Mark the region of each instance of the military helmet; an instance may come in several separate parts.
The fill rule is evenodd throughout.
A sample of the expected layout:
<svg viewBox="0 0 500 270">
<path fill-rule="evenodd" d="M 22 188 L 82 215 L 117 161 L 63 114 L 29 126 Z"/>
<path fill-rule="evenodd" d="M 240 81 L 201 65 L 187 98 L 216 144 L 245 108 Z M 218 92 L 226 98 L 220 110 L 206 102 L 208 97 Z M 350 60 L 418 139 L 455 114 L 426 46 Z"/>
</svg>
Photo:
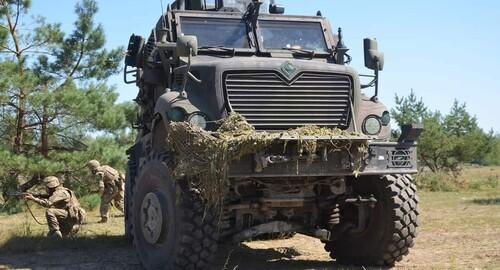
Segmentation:
<svg viewBox="0 0 500 270">
<path fill-rule="evenodd" d="M 96 170 L 99 166 L 100 168 L 100 163 L 96 160 L 91 160 L 87 163 L 87 167 L 92 170 Z"/>
<path fill-rule="evenodd" d="M 60 186 L 60 182 L 58 178 L 54 176 L 49 176 L 45 178 L 44 178 L 42 182 L 48 188 L 55 188 L 59 186 Z"/>
</svg>

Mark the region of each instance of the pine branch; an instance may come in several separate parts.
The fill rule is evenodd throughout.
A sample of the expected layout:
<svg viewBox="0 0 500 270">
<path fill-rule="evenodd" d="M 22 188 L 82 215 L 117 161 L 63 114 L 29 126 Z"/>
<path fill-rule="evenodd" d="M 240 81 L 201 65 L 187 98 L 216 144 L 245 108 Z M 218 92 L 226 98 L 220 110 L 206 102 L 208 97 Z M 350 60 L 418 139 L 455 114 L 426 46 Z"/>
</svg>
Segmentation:
<svg viewBox="0 0 500 270">
<path fill-rule="evenodd" d="M 20 51 L 21 54 L 31 49 L 32 48 L 37 48 L 42 46 L 48 42 L 46 41 L 44 41 L 39 43 L 33 44 L 31 44 L 24 48 Z"/>
<path fill-rule="evenodd" d="M 18 54 L 15 50 L 3 45 L 0 45 L 0 47 L 2 50 L 6 50 L 9 51 L 5 53 L 12 53 L 17 55 Z"/>
<path fill-rule="evenodd" d="M 82 40 L 82 42 L 80 50 L 79 57 L 72 71 L 70 72 L 69 77 L 73 77 L 74 74 L 79 67 L 82 59 L 83 59 L 84 54 L 85 50 L 84 51 L 85 45 L 85 40 L 86 42 L 85 35 L 84 33 Z"/>
<path fill-rule="evenodd" d="M 16 110 L 20 110 L 20 108 L 18 106 L 11 102 L 7 102 L 9 103 L 5 103 L 5 104 L 10 106 L 16 109 Z"/>
<path fill-rule="evenodd" d="M 14 24 L 13 31 L 15 31 L 17 27 L 19 21 L 20 13 L 20 7 L 21 5 L 20 0 L 17 0 L 16 10 L 17 8 L 15 22 Z"/>
<path fill-rule="evenodd" d="M 38 54 L 43 54 L 53 56 L 55 55 L 51 52 L 47 51 L 30 50 L 29 50 L 25 50 L 23 51 L 27 53 Z"/>
<path fill-rule="evenodd" d="M 24 125 L 24 128 L 27 129 L 41 125 L 42 125 L 42 122 L 35 122 L 33 123 Z"/>
</svg>

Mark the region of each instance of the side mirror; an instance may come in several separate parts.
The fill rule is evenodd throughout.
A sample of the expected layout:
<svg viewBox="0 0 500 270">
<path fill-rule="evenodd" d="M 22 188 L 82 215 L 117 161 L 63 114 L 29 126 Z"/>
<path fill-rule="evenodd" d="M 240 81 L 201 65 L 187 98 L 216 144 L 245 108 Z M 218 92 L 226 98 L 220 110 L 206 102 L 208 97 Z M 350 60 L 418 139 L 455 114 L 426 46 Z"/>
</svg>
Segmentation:
<svg viewBox="0 0 500 270">
<path fill-rule="evenodd" d="M 178 57 L 181 57 L 196 56 L 198 51 L 198 46 L 197 37 L 195 36 L 191 36 L 187 35 L 185 36 L 180 36 L 177 38 L 176 49 L 176 53 Z"/>
<path fill-rule="evenodd" d="M 276 3 L 271 3 L 269 6 L 269 13 L 272 14 L 284 14 L 285 10 L 285 7 L 280 5 L 274 4 Z"/>
<path fill-rule="evenodd" d="M 384 66 L 384 55 L 382 52 L 378 51 L 378 44 L 376 39 L 366 38 L 364 40 L 364 53 L 365 67 L 366 67 L 373 70 L 382 71 Z"/>
<path fill-rule="evenodd" d="M 144 46 L 144 38 L 140 36 L 132 34 L 129 40 L 129 42 L 125 59 L 125 63 L 127 66 L 134 67 L 138 67 L 140 64 L 140 54 Z"/>
</svg>

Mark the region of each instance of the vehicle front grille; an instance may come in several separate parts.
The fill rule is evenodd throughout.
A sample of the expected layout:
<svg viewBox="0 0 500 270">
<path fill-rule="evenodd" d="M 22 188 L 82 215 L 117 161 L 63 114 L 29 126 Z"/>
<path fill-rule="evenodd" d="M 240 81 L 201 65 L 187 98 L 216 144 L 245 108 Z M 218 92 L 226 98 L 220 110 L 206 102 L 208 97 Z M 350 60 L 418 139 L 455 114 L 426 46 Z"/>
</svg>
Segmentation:
<svg viewBox="0 0 500 270">
<path fill-rule="evenodd" d="M 391 150 L 389 154 L 389 162 L 388 166 L 391 168 L 411 168 L 412 166 L 412 160 L 411 156 L 412 152 L 411 150 Z"/>
<path fill-rule="evenodd" d="M 349 125 L 350 117 L 350 105 L 352 93 L 352 82 L 349 76 L 341 74 L 313 72 L 304 72 L 290 82 L 276 71 L 263 71 L 255 72 L 231 71 L 224 74 L 224 85 L 230 110 L 241 114 L 258 130 L 283 130 L 308 125 L 315 125 L 325 127 L 337 127 L 345 130 Z"/>
</svg>

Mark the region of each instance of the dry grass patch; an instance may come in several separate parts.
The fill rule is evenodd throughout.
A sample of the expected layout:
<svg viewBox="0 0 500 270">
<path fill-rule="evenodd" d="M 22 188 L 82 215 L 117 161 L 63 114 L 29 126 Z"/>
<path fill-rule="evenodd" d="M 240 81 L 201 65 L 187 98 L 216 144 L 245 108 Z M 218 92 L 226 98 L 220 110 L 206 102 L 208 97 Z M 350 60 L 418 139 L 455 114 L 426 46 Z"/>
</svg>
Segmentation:
<svg viewBox="0 0 500 270">
<path fill-rule="evenodd" d="M 470 189 L 457 192 L 418 192 L 421 198 L 419 235 L 416 240 L 416 245 L 411 251 L 409 255 L 396 265 L 396 269 L 500 269 L 500 188 L 493 188 L 488 184 L 481 184 L 479 189 Z M 0 216 L 0 270 L 3 264 L 17 268 L 58 269 L 141 269 L 134 253 L 133 247 L 122 238 L 124 231 L 122 217 L 111 218 L 109 224 L 97 224 L 99 217 L 97 210 L 88 213 L 88 222 L 76 237 L 57 243 L 46 239 L 47 226 L 37 225 L 27 213 L 5 216 Z M 323 245 L 319 240 L 301 235 L 297 235 L 290 239 L 275 241 L 261 241 L 249 242 L 236 246 L 227 245 L 222 248 L 212 269 L 217 270 L 224 269 L 253 270 L 258 269 L 287 270 L 378 269 L 381 268 L 356 268 L 335 264 L 323 249 Z M 500 167 L 467 168 L 462 175 L 468 184 L 483 181 L 500 173 Z M 45 222 L 43 209 L 36 208 L 35 213 L 37 217 Z"/>
</svg>

